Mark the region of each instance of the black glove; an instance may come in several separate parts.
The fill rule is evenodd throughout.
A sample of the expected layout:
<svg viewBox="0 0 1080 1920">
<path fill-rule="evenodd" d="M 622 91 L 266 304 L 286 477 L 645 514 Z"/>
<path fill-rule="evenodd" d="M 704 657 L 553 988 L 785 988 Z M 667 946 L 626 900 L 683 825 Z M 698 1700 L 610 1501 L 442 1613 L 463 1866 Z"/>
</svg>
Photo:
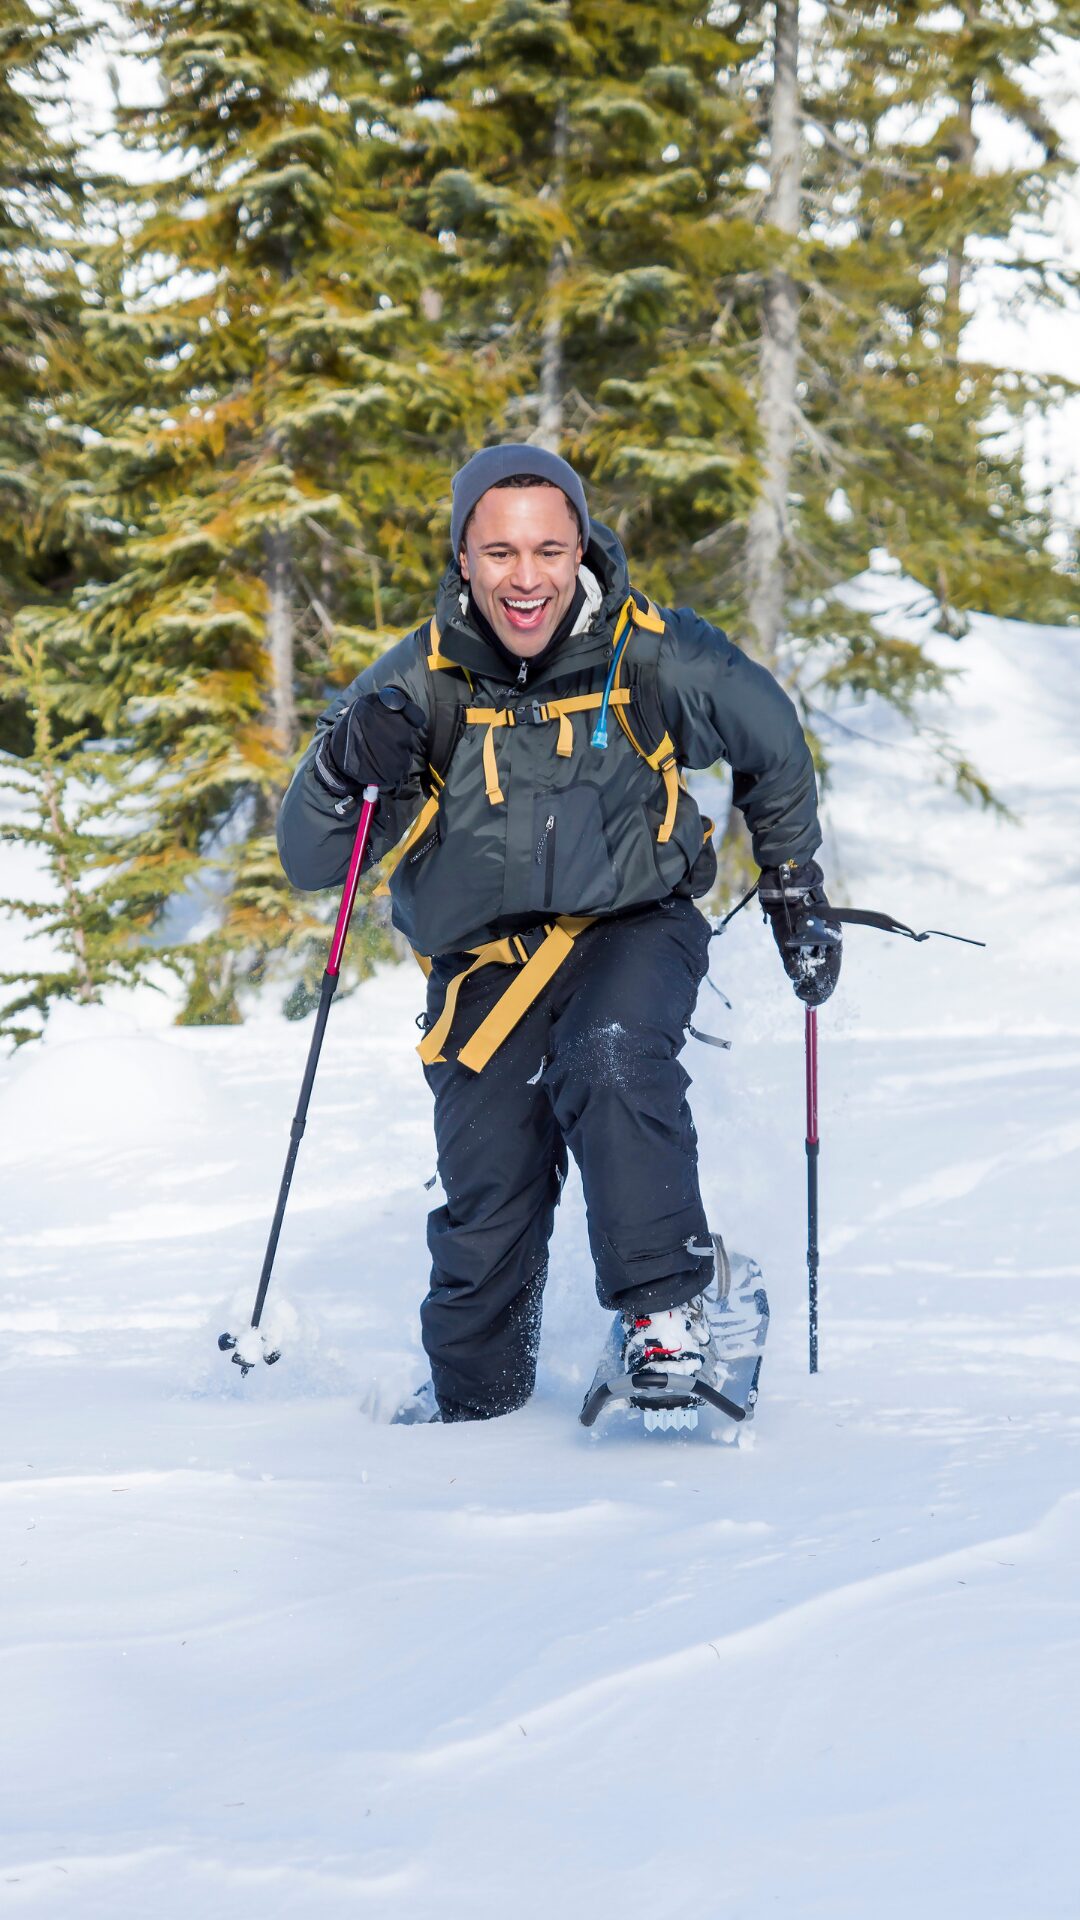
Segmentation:
<svg viewBox="0 0 1080 1920">
<path fill-rule="evenodd" d="M 807 1005 L 815 1008 L 829 998 L 839 978 L 842 953 L 841 927 L 829 907 L 824 889 L 822 872 L 814 860 L 798 865 L 790 862 L 779 868 L 762 869 L 757 895 L 770 924 L 786 971 L 794 986 L 796 995 Z"/>
<path fill-rule="evenodd" d="M 398 689 L 390 687 L 357 697 L 320 736 L 313 769 L 321 784 L 338 799 L 358 794 L 368 785 L 375 785 L 383 794 L 392 796 L 407 784 L 422 750 L 417 731 L 426 725 L 427 715 Z"/>
</svg>

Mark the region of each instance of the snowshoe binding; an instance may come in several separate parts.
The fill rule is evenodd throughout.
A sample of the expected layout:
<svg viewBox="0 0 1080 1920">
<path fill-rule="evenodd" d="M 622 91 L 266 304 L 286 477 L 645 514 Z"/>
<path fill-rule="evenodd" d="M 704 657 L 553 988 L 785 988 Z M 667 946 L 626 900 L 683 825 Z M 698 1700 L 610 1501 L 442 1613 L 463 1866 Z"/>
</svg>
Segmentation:
<svg viewBox="0 0 1080 1920">
<path fill-rule="evenodd" d="M 673 1310 L 637 1316 L 615 1316 L 609 1338 L 579 1417 L 590 1428 L 602 1412 L 617 1407 L 642 1412 L 645 1430 L 694 1430 L 701 1408 L 713 1409 L 739 1425 L 752 1417 L 757 1398 L 761 1361 L 768 1325 L 768 1302 L 757 1263 L 743 1256 L 728 1257 L 720 1236 L 714 1233 L 715 1277 L 705 1292 Z"/>
</svg>

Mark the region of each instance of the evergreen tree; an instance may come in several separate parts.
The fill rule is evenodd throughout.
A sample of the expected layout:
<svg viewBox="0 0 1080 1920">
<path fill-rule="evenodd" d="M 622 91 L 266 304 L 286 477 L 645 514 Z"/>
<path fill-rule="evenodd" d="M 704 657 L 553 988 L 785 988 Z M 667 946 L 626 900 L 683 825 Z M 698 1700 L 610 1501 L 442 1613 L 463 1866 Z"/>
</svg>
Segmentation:
<svg viewBox="0 0 1080 1920">
<path fill-rule="evenodd" d="M 827 233 L 826 247 L 809 246 L 810 321 L 805 331 L 806 467 L 820 462 L 815 511 L 804 517 L 803 536 L 823 569 L 847 570 L 873 546 L 884 546 L 936 596 L 945 624 L 962 633 L 965 609 L 1056 622 L 1078 617 L 1075 555 L 1063 562 L 1052 545 L 1053 516 L 1025 478 L 1019 421 L 1060 404 L 1068 383 L 975 361 L 964 352 L 965 290 L 975 269 L 983 271 L 981 298 L 994 299 L 984 271 L 996 262 L 1011 279 L 1013 301 L 1058 300 L 1078 276 L 1031 246 L 1068 168 L 1062 136 L 1034 88 L 1031 67 L 1045 51 L 1080 39 L 1080 10 L 1071 5 L 1030 6 L 1007 0 L 956 8 L 914 0 L 906 4 L 828 10 L 814 68 L 840 78 L 811 103 L 820 171 L 830 177 L 811 202 Z M 979 133 L 992 115 L 1026 135 L 1027 158 L 999 164 Z M 842 486 L 850 519 L 831 520 L 824 508 L 832 486 Z"/>
<path fill-rule="evenodd" d="M 22 513 L 0 473 L 0 556 L 23 638 L 40 641 L 50 724 L 107 733 L 124 749 L 101 759 L 125 825 L 99 846 L 112 914 L 187 964 L 190 1017 L 236 1018 L 240 994 L 282 951 L 321 967 L 326 908 L 293 897 L 278 870 L 270 827 L 291 761 L 328 693 L 425 612 L 444 562 L 450 471 L 480 443 L 537 437 L 581 466 L 596 512 L 625 538 L 638 581 L 658 598 L 693 601 L 786 675 L 811 717 L 830 686 L 877 690 L 905 709 L 938 676 L 918 648 L 890 642 L 839 606 L 831 589 L 883 545 L 929 586 L 959 631 L 965 606 L 1068 618 L 1075 584 L 1047 550 L 1048 516 L 1030 497 L 1001 423 L 1053 398 L 1053 383 L 1016 381 L 963 357 L 963 290 L 972 247 L 1012 249 L 1018 221 L 1036 222 L 1064 161 L 1026 73 L 1051 32 L 1076 36 L 1072 7 L 910 5 L 825 7 L 799 81 L 797 0 L 701 9 L 691 0 L 401 0 L 369 7 L 356 0 L 122 0 L 124 17 L 161 82 L 158 103 L 120 116 L 127 141 L 154 160 L 155 179 L 115 208 L 117 241 L 98 252 L 87 328 L 94 359 L 63 387 L 29 349 L 22 231 L 0 258 L 0 468 L 45 476 L 39 437 L 59 411 L 82 466 L 51 471 L 49 512 Z M 985 104 L 1027 128 L 1037 162 L 992 174 L 977 146 Z M 42 11 L 15 0 L 23 67 Z M 181 915 L 192 894 L 210 909 L 204 938 L 186 936 Z M 0 197 L 24 217 L 7 145 Z M 56 222 L 43 201 L 34 230 Z"/>
<path fill-rule="evenodd" d="M 880 692 L 909 714 L 916 694 L 943 681 L 920 647 L 891 640 L 834 601 L 830 590 L 889 538 L 861 495 L 835 512 L 841 480 L 833 433 L 836 398 L 817 385 L 811 353 L 839 371 L 853 351 L 848 313 L 888 334 L 907 326 L 881 301 L 877 264 L 839 220 L 852 185 L 833 127 L 817 168 L 808 163 L 795 84 L 798 5 L 720 9 L 630 4 L 615 10 L 583 0 L 482 0 L 471 6 L 395 7 L 392 36 L 398 49 L 359 95 L 374 178 L 413 224 L 440 238 L 444 265 L 435 287 L 444 327 L 463 353 L 488 353 L 502 377 L 488 437 L 535 436 L 575 459 L 589 477 L 595 511 L 625 536 L 638 578 L 659 597 L 692 600 L 780 670 L 797 694 L 838 684 Z M 859 372 L 870 443 L 889 403 L 873 353 Z M 759 378 L 760 356 L 776 344 L 778 311 L 787 302 L 781 392 L 767 396 Z M 786 25 L 787 96 L 778 99 L 774 35 Z M 768 533 L 748 569 L 745 543 L 755 530 Z M 768 194 L 750 170 L 775 159 Z M 956 754 L 956 777 L 974 791 L 978 779 Z M 890 462 L 875 460 L 887 493 Z"/>
<path fill-rule="evenodd" d="M 780 650 L 780 627 L 767 642 L 743 566 L 748 527 L 769 521 L 796 482 L 783 458 L 777 467 L 775 437 L 792 439 L 796 356 L 787 343 L 787 401 L 768 406 L 757 381 L 766 306 L 787 303 L 791 335 L 804 272 L 799 197 L 801 126 L 789 93 L 786 131 L 774 90 L 763 85 L 770 21 L 798 9 L 712 9 L 706 20 L 694 4 L 608 6 L 584 0 L 492 0 L 469 8 L 467 38 L 460 9 L 403 8 L 414 58 L 398 83 L 389 166 L 407 153 L 417 181 L 409 206 L 441 240 L 447 265 L 439 286 L 447 323 L 465 350 L 496 353 L 516 389 L 490 436 L 537 435 L 578 463 L 590 481 L 592 505 L 625 539 L 637 579 L 661 600 L 690 601 L 767 659 L 795 691 L 823 673 L 875 686 L 908 708 L 917 689 L 941 682 L 920 649 L 881 638 L 867 622 L 846 614 L 838 647 L 834 611 L 824 623 L 808 607 L 841 577 L 803 568 L 784 581 L 777 542 L 758 560 L 757 577 L 779 614 L 794 602 L 808 618 L 806 640 L 833 643 L 821 662 L 807 668 L 804 648 Z M 782 191 L 761 192 L 760 162 L 770 157 L 770 130 L 790 158 Z M 727 850 L 726 881 L 737 880 L 746 852 L 736 834 Z"/>
<path fill-rule="evenodd" d="M 355 44 L 333 0 L 208 0 L 151 6 L 129 0 L 126 15 L 160 76 L 161 101 L 121 115 L 126 140 L 157 158 L 157 178 L 136 196 L 137 216 L 101 263 L 114 288 L 90 323 L 102 377 L 83 414 L 99 433 L 92 486 L 97 509 L 115 531 L 109 573 L 83 601 L 80 633 L 93 666 L 95 723 L 124 740 L 145 792 L 146 822 L 127 842 L 129 884 L 141 904 L 156 889 L 159 910 L 201 870 L 219 919 L 196 949 L 188 1018 L 235 1018 L 238 989 L 283 948 L 318 954 L 323 922 L 285 886 L 272 839 L 273 816 L 294 755 L 324 699 L 416 614 L 413 580 L 429 591 L 437 554 L 428 531 L 432 498 L 446 482 L 441 437 L 470 410 L 473 380 L 451 367 L 418 306 L 434 243 L 373 204 L 343 79 L 356 66 Z M 401 554 L 411 536 L 428 562 L 422 569 Z"/>
<path fill-rule="evenodd" d="M 73 448 L 56 426 L 56 411 L 79 366 L 81 297 L 71 248 L 87 190 L 69 145 L 50 131 L 46 117 L 63 85 L 64 63 L 78 48 L 88 31 L 62 1 L 32 7 L 23 0 L 8 0 L 0 30 L 0 750 L 30 751 L 33 728 L 23 702 L 24 688 L 7 652 L 11 624 L 20 611 L 47 610 L 70 588 L 75 561 L 62 502 L 72 472 Z"/>
<path fill-rule="evenodd" d="M 106 757 L 86 744 L 86 733 L 67 730 L 58 745 L 55 678 L 49 668 L 44 634 L 29 641 L 15 625 L 9 636 L 9 675 L 21 692 L 32 731 L 30 751 L 20 759 L 0 755 L 0 789 L 18 796 L 14 816 L 0 828 L 0 841 L 34 848 L 52 889 L 50 899 L 0 898 L 0 911 L 15 912 L 36 926 L 34 936 L 45 939 L 51 954 L 39 968 L 31 965 L 0 975 L 0 985 L 18 989 L 0 1008 L 0 1034 L 18 1045 L 40 1034 L 52 1002 L 66 997 L 85 1004 L 99 1001 L 103 985 L 129 982 L 145 969 L 138 950 L 139 926 L 132 918 L 129 888 L 104 876 L 103 821 L 113 804 L 109 783 L 102 778 Z"/>
<path fill-rule="evenodd" d="M 883 694 L 908 712 L 918 690 L 941 681 L 919 649 L 889 641 L 832 599 L 832 585 L 864 567 L 871 549 L 884 546 L 934 595 L 948 630 L 963 632 L 965 608 L 1056 621 L 1077 615 L 1075 563 L 1054 552 L 1051 514 L 1025 481 L 1019 435 L 1008 431 L 1010 419 L 1059 402 L 1066 384 L 976 363 L 964 356 L 962 290 L 973 259 L 1004 261 L 1028 297 L 1058 298 L 1070 277 L 1055 264 L 1024 265 L 1018 242 L 1039 223 L 1064 169 L 1061 139 L 1033 91 L 1029 64 L 1058 36 L 1080 32 L 1076 9 L 1003 5 L 957 10 L 915 1 L 912 5 L 829 7 L 818 15 L 795 111 L 804 122 L 799 243 L 774 235 L 790 287 L 797 288 L 797 341 L 790 363 L 788 465 L 771 479 L 770 514 L 757 511 L 776 536 L 764 568 L 750 541 L 748 588 L 771 577 L 772 596 L 758 639 L 767 654 L 791 636 L 803 688 L 846 685 Z M 987 106 L 1025 130 L 1033 144 L 1028 164 L 995 169 L 978 148 L 978 110 Z M 959 785 L 988 798 L 961 754 L 953 756 Z M 774 18 L 797 16 L 798 7 L 782 0 Z"/>
<path fill-rule="evenodd" d="M 434 288 L 448 335 L 460 352 L 492 368 L 486 439 L 537 437 L 580 465 L 597 517 L 612 523 L 628 543 L 638 580 L 660 597 L 694 598 L 706 612 L 719 613 L 717 533 L 745 511 L 752 494 L 754 415 L 728 340 L 722 289 L 763 257 L 745 179 L 757 132 L 741 101 L 737 71 L 749 53 L 708 22 L 693 0 L 608 6 L 604 0 L 478 0 L 477 4 L 396 5 L 392 17 L 408 55 L 371 82 L 366 123 L 383 134 L 369 149 L 369 165 L 410 222 L 441 242 L 443 267 Z"/>
</svg>

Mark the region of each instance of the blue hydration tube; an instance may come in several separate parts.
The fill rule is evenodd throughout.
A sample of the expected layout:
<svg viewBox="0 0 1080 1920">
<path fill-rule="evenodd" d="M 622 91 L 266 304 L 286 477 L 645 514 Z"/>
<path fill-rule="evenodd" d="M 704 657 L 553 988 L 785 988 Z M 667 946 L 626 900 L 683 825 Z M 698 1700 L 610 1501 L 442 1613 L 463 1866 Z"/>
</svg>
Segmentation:
<svg viewBox="0 0 1080 1920">
<path fill-rule="evenodd" d="M 597 721 L 589 742 L 593 748 L 606 749 L 608 742 L 607 718 L 609 701 L 615 677 L 632 629 L 632 619 L 628 618 L 625 631 L 613 652 L 611 664 L 607 675 Z"/>
</svg>

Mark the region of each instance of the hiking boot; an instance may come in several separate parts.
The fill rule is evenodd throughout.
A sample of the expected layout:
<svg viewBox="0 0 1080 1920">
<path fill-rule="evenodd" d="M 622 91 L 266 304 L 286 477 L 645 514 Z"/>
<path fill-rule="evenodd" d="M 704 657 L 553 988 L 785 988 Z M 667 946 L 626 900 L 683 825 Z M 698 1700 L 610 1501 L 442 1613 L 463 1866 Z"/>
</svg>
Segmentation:
<svg viewBox="0 0 1080 1920">
<path fill-rule="evenodd" d="M 642 1370 L 654 1370 L 669 1375 L 697 1376 L 709 1359 L 710 1331 L 701 1294 L 674 1308 L 647 1313 L 623 1313 L 623 1369 L 630 1376 Z"/>
</svg>

